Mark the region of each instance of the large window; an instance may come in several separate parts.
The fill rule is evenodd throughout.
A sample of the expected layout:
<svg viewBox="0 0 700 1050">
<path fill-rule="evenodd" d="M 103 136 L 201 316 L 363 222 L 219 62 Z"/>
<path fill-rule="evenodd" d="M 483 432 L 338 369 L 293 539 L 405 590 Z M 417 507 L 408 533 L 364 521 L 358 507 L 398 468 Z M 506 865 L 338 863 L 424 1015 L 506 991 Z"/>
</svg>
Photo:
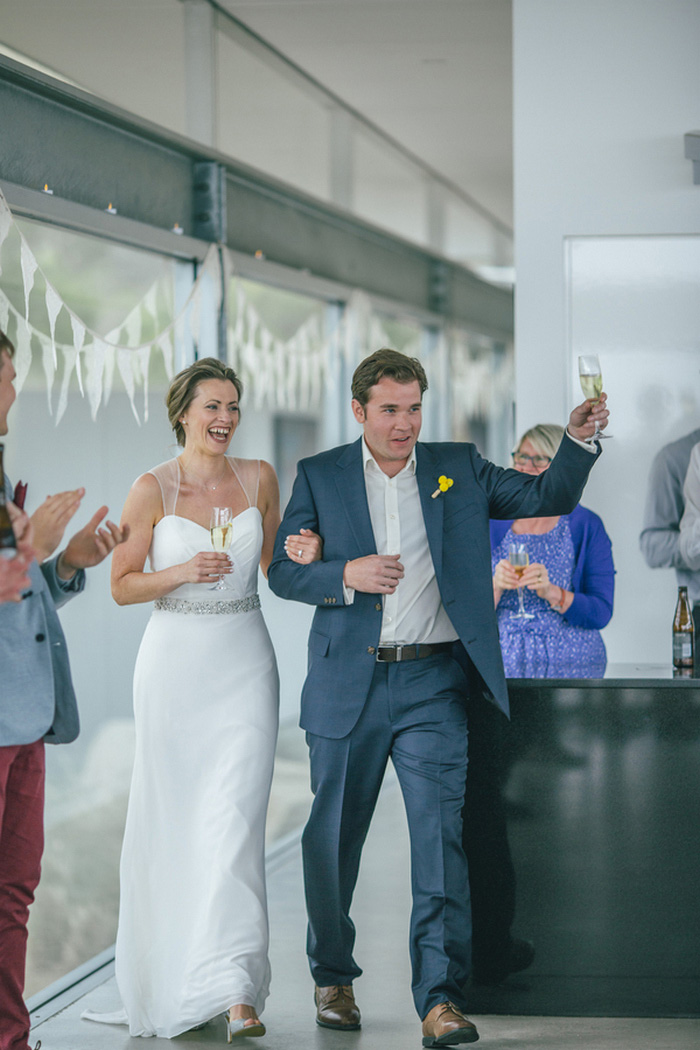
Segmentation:
<svg viewBox="0 0 700 1050">
<path fill-rule="evenodd" d="M 13 225 L 1 251 L 0 321 L 18 347 L 17 364 L 24 385 L 10 417 L 7 462 L 9 475 L 29 482 L 28 508 L 31 512 L 47 494 L 82 485 L 87 489 L 84 504 L 71 527 L 79 527 L 105 502 L 116 520 L 134 478 L 176 452 L 162 400 L 172 373 L 199 355 L 216 354 L 217 304 L 205 272 L 192 264 L 23 220 Z M 453 436 L 473 439 L 492 457 L 509 442 L 510 354 L 487 338 L 439 330 L 382 303 L 381 312 L 360 292 L 344 302 L 296 292 L 233 276 L 227 294 L 229 360 L 245 380 L 242 420 L 232 453 L 272 461 L 280 477 L 283 507 L 289 495 L 298 458 L 360 436 L 350 410 L 350 377 L 359 359 L 386 344 L 423 360 L 430 379 L 423 437 L 433 440 Z M 34 994 L 114 942 L 118 904 L 118 863 L 133 754 L 132 673 L 149 606 L 116 607 L 109 592 L 109 564 L 89 571 L 87 592 L 61 610 L 82 718 L 82 733 L 74 745 L 49 748 L 46 817 L 47 839 L 43 876 L 31 914 L 27 994 Z M 261 598 L 282 673 L 281 715 L 283 724 L 268 825 L 269 842 L 302 823 L 309 804 L 303 738 L 296 728 L 299 693 L 305 672 L 307 632 L 313 609 L 276 600 L 260 579 Z M 76 319 L 84 328 L 79 371 L 75 356 Z M 30 331 L 23 320 L 28 301 Z M 186 304 L 196 294 L 197 308 Z"/>
<path fill-rule="evenodd" d="M 85 486 L 83 506 L 68 529 L 80 528 L 100 505 L 106 504 L 117 521 L 127 492 L 136 475 L 170 455 L 172 440 L 161 402 L 168 382 L 163 357 L 158 350 L 140 358 L 133 408 L 127 390 L 130 373 L 110 354 L 100 377 L 101 398 L 94 422 L 91 415 L 96 396 L 91 332 L 121 343 L 147 341 L 168 322 L 185 287 L 192 288 L 194 266 L 38 224 L 19 221 L 3 244 L 0 300 L 9 336 L 16 343 L 18 370 L 27 374 L 10 416 L 6 463 L 10 476 L 28 481 L 27 509 L 32 512 L 49 493 Z M 27 994 L 34 993 L 112 943 L 116 927 L 119 853 L 132 758 L 131 679 L 136 650 L 149 611 L 146 607 L 117 608 L 109 593 L 109 564 L 90 570 L 86 592 L 61 611 L 83 723 L 81 735 L 73 745 L 47 748 L 46 846 L 42 880 L 30 918 Z M 56 357 L 55 376 L 44 276 L 66 306 L 88 326 L 81 362 L 82 396 L 72 351 L 74 335 L 68 311 L 63 307 L 55 325 Z M 24 323 L 25 297 L 20 232 L 25 239 L 25 271 L 29 251 L 39 265 L 29 297 L 30 341 Z M 144 399 L 143 375 L 148 376 L 150 412 Z M 57 424 L 63 396 L 66 410 Z"/>
</svg>

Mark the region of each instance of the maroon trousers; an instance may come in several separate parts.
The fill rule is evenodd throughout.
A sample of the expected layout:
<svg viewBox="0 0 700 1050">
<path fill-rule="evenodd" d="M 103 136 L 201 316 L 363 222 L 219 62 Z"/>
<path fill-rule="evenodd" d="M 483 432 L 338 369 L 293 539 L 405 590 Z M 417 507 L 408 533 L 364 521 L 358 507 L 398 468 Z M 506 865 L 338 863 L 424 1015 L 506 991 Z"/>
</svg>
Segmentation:
<svg viewBox="0 0 700 1050">
<path fill-rule="evenodd" d="M 43 820 L 45 760 L 43 739 L 32 744 L 0 747 L 0 1050 L 28 1050 L 29 1017 L 23 998 L 25 969 L 28 913 L 40 875 L 40 865 L 43 848 Z"/>
</svg>

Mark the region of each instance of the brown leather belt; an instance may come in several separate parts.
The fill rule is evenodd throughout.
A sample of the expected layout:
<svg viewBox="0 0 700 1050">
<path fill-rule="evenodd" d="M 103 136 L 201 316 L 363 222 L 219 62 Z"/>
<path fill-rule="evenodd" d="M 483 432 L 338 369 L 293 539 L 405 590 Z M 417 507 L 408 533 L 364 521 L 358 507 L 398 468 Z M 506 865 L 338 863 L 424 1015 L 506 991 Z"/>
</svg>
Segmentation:
<svg viewBox="0 0 700 1050">
<path fill-rule="evenodd" d="M 441 653 L 447 653 L 452 651 L 453 645 L 452 641 L 442 643 L 432 643 L 402 644 L 378 647 L 376 653 L 376 660 L 380 662 L 400 662 L 424 658 Z"/>
</svg>

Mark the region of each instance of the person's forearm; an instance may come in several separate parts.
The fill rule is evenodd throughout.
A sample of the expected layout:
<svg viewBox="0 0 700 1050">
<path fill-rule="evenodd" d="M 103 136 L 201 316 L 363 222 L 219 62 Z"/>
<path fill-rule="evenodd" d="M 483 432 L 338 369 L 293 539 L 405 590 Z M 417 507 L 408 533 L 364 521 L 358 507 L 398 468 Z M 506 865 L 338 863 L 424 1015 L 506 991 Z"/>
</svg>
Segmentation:
<svg viewBox="0 0 700 1050">
<path fill-rule="evenodd" d="M 341 560 L 327 561 L 318 561 L 305 565 L 298 565 L 289 560 L 283 550 L 281 554 L 277 553 L 270 565 L 268 572 L 268 582 L 273 592 L 282 598 L 325 607 L 332 605 L 342 607 L 344 603 L 343 590 L 343 572 L 346 562 Z M 331 598 L 335 598 L 334 603 L 327 600 Z"/>
<path fill-rule="evenodd" d="M 685 568 L 680 550 L 679 541 L 680 535 L 678 527 L 648 527 L 640 534 L 640 548 L 646 563 L 651 568 Z"/>
<path fill-rule="evenodd" d="M 558 585 L 550 583 L 546 593 L 543 596 L 550 606 L 554 610 L 562 615 L 566 613 L 571 606 L 574 600 L 574 593 Z"/>
<path fill-rule="evenodd" d="M 133 571 L 125 574 L 112 582 L 112 595 L 117 604 L 125 605 L 149 602 L 165 596 L 187 581 L 184 563 L 156 572 Z"/>
<path fill-rule="evenodd" d="M 694 572 L 700 570 L 700 517 L 694 521 L 690 527 L 683 527 L 679 533 L 678 553 L 679 563 L 685 568 Z"/>
<path fill-rule="evenodd" d="M 613 609 L 613 598 L 612 593 L 607 595 L 599 594 L 591 594 L 580 592 L 574 592 L 566 614 L 567 622 L 573 626 L 588 629 L 602 630 L 611 620 Z"/>
</svg>

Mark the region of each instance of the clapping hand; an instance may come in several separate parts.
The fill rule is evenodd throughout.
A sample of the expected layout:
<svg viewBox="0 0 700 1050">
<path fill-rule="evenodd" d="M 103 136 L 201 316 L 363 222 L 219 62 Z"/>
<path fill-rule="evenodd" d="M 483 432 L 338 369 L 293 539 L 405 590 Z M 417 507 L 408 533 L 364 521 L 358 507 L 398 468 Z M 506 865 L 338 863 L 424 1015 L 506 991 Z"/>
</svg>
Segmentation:
<svg viewBox="0 0 700 1050">
<path fill-rule="evenodd" d="M 571 413 L 567 430 L 571 436 L 581 441 L 588 441 L 595 435 L 597 422 L 599 430 L 604 430 L 608 423 L 609 413 L 606 407 L 607 396 L 603 391 L 598 402 L 587 400 L 573 409 Z"/>
<path fill-rule="evenodd" d="M 19 542 L 15 556 L 9 560 L 0 556 L 0 602 L 17 602 L 21 601 L 22 592 L 31 586 L 31 581 L 26 572 L 34 557 L 34 551 L 27 543 Z"/>
<path fill-rule="evenodd" d="M 34 546 L 37 553 L 37 559 L 40 563 L 50 557 L 61 543 L 66 526 L 79 508 L 85 492 L 84 487 L 48 496 L 31 517 L 34 535 Z"/>
<path fill-rule="evenodd" d="M 310 529 L 302 528 L 298 534 L 287 536 L 285 542 L 285 551 L 288 557 L 297 564 L 305 565 L 322 559 L 323 541 L 321 537 Z"/>
<path fill-rule="evenodd" d="M 26 514 L 12 503 L 8 502 L 7 507 L 17 544 L 15 556 L 8 559 L 0 556 L 0 602 L 11 601 L 17 602 L 21 600 L 22 591 L 31 586 L 31 581 L 26 571 L 36 555 L 32 545 L 32 528 L 30 520 Z"/>
<path fill-rule="evenodd" d="M 59 577 L 65 580 L 70 579 L 76 571 L 98 565 L 109 555 L 116 546 L 124 542 L 128 536 L 128 527 L 121 529 L 111 521 L 105 521 L 106 527 L 99 528 L 109 509 L 104 505 L 95 513 L 86 526 L 74 535 L 58 559 L 57 570 Z"/>
</svg>

